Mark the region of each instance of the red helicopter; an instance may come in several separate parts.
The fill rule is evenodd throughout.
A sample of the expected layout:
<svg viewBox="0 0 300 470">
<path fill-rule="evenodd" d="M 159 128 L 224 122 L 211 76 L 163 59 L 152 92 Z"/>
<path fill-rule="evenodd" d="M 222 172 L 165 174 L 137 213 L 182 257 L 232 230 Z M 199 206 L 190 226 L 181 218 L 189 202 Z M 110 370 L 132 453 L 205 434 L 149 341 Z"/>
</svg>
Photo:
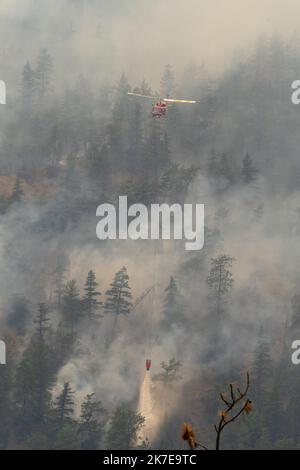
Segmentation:
<svg viewBox="0 0 300 470">
<path fill-rule="evenodd" d="M 185 100 L 173 99 L 168 97 L 166 98 L 161 99 L 154 104 L 152 106 L 152 111 L 151 113 L 153 117 L 158 118 L 165 117 L 170 103 L 196 104 L 197 102 L 198 101 L 190 100 Z M 133 96 L 145 98 L 155 100 L 156 98 L 154 97 L 132 92 L 128 92 L 127 94 L 131 96 Z"/>
</svg>

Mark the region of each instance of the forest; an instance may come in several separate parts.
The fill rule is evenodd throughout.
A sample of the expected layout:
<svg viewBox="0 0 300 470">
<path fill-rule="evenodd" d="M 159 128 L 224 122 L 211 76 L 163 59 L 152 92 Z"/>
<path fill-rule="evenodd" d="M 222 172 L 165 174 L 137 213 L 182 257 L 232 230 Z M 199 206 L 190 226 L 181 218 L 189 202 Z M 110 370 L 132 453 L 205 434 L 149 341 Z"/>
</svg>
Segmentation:
<svg viewBox="0 0 300 470">
<path fill-rule="evenodd" d="M 233 383 L 243 387 L 248 372 L 250 380 L 246 412 L 222 433 L 221 449 L 300 449 L 300 369 L 291 362 L 293 340 L 300 340 L 300 224 L 299 109 L 291 103 L 291 85 L 300 75 L 300 41 L 275 35 L 259 38 L 252 50 L 238 54 L 226 70 L 219 74 L 209 73 L 204 64 L 188 63 L 179 71 L 167 62 L 161 66 L 160 83 L 131 83 L 126 73 L 97 85 L 88 73 L 72 74 L 62 83 L 58 57 L 50 44 L 28 55 L 15 73 L 15 85 L 0 116 L 0 234 L 1 279 L 0 288 L 0 339 L 6 341 L 7 365 L 0 365 L 0 449 L 186 449 L 186 444 L 180 435 L 183 422 L 190 423 L 203 447 L 215 448 L 216 433 L 213 425 L 227 418 L 220 397 Z M 96 209 L 102 202 L 116 205 L 120 195 L 127 195 L 128 204 L 205 204 L 205 243 L 201 251 L 185 251 L 184 240 L 98 240 L 96 236 Z M 171 105 L 165 118 L 157 119 L 151 117 L 151 102 L 127 95 L 129 91 L 146 95 L 198 100 L 194 106 Z M 146 374 L 145 360 L 152 358 L 152 370 Z"/>
</svg>

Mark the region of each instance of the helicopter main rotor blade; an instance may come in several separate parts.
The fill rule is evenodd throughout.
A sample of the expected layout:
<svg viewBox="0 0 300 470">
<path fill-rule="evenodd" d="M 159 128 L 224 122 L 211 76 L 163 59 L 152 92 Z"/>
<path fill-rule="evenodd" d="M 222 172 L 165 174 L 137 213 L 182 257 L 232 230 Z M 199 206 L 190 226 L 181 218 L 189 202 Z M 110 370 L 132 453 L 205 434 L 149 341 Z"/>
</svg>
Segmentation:
<svg viewBox="0 0 300 470">
<path fill-rule="evenodd" d="M 198 101 L 190 100 L 181 100 L 168 98 L 164 98 L 163 100 L 164 102 L 175 103 L 179 103 L 196 104 L 197 102 Z"/>
<path fill-rule="evenodd" d="M 190 100 L 185 100 L 168 98 L 164 98 L 162 101 L 169 103 L 177 103 L 196 104 L 197 102 L 198 101 Z M 143 98 L 155 100 L 159 98 L 156 96 L 151 96 L 138 93 L 131 92 L 127 92 L 127 95 L 132 96 L 141 97 Z"/>
<path fill-rule="evenodd" d="M 141 94 L 138 93 L 128 92 L 127 95 L 139 97 L 150 99 L 154 100 L 158 98 L 155 97 Z"/>
</svg>

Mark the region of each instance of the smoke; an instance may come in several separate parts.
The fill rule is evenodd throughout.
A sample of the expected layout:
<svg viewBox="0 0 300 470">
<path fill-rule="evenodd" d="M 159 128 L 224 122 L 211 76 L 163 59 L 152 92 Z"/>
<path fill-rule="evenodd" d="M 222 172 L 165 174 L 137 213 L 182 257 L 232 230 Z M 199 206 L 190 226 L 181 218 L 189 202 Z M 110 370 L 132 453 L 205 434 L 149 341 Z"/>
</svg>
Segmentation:
<svg viewBox="0 0 300 470">
<path fill-rule="evenodd" d="M 145 419 L 145 425 L 142 429 L 139 436 L 142 441 L 146 441 L 147 439 L 152 443 L 152 439 L 155 435 L 157 428 L 159 425 L 159 417 L 154 415 L 154 407 L 151 388 L 152 386 L 150 373 L 146 373 L 140 387 L 139 401 L 137 410 Z"/>
<path fill-rule="evenodd" d="M 137 83 L 145 78 L 159 88 L 162 70 L 165 64 L 169 63 L 173 65 L 177 73 L 181 73 L 185 66 L 192 62 L 200 66 L 204 61 L 210 71 L 220 73 L 230 65 L 233 55 L 241 46 L 245 49 L 251 48 L 262 34 L 269 35 L 277 31 L 288 38 L 298 27 L 297 20 L 298 4 L 297 0 L 266 0 L 262 3 L 258 0 L 246 0 L 242 3 L 237 0 L 220 1 L 190 0 L 183 3 L 179 0 L 154 0 L 150 2 L 146 0 L 137 1 L 129 0 L 82 1 L 60 0 L 51 5 L 45 0 L 16 0 L 1 2 L 1 36 L 2 52 L 5 66 L 3 70 L 9 83 L 17 84 L 15 80 L 17 71 L 23 64 L 23 57 L 31 58 L 35 57 L 37 43 L 40 48 L 47 47 L 55 57 L 57 68 L 57 86 L 73 81 L 71 73 L 75 76 L 84 75 L 94 84 L 98 84 L 106 79 L 110 80 L 124 72 L 128 75 L 131 81 Z M 14 54 L 14 61 L 9 61 L 9 54 Z"/>
</svg>

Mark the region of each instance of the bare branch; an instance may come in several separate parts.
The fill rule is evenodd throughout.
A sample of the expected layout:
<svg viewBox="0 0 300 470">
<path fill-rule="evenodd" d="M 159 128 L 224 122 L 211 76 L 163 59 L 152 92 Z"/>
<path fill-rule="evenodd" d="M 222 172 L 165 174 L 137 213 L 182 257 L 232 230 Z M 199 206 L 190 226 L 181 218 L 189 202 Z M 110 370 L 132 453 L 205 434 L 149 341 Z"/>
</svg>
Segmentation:
<svg viewBox="0 0 300 470">
<path fill-rule="evenodd" d="M 226 404 L 226 406 L 230 407 L 230 406 L 229 402 L 225 399 L 223 394 L 221 392 L 220 396 L 221 400 Z"/>
<path fill-rule="evenodd" d="M 240 396 L 236 397 L 234 387 L 232 383 L 229 386 L 232 402 L 230 403 L 225 399 L 223 394 L 220 394 L 221 400 L 227 405 L 227 409 L 221 412 L 221 417 L 218 426 L 216 424 L 214 427 L 217 434 L 216 445 L 216 450 L 219 450 L 220 446 L 220 442 L 221 434 L 225 427 L 237 420 L 242 414 L 249 411 L 249 404 L 251 407 L 251 401 L 248 399 L 246 399 L 249 389 L 250 385 L 250 376 L 248 371 L 247 374 L 247 380 L 245 388 L 243 392 L 241 390 L 238 386 L 236 390 Z M 242 402 L 241 401 L 245 399 L 246 401 L 239 411 L 232 415 L 233 410 Z"/>
</svg>

